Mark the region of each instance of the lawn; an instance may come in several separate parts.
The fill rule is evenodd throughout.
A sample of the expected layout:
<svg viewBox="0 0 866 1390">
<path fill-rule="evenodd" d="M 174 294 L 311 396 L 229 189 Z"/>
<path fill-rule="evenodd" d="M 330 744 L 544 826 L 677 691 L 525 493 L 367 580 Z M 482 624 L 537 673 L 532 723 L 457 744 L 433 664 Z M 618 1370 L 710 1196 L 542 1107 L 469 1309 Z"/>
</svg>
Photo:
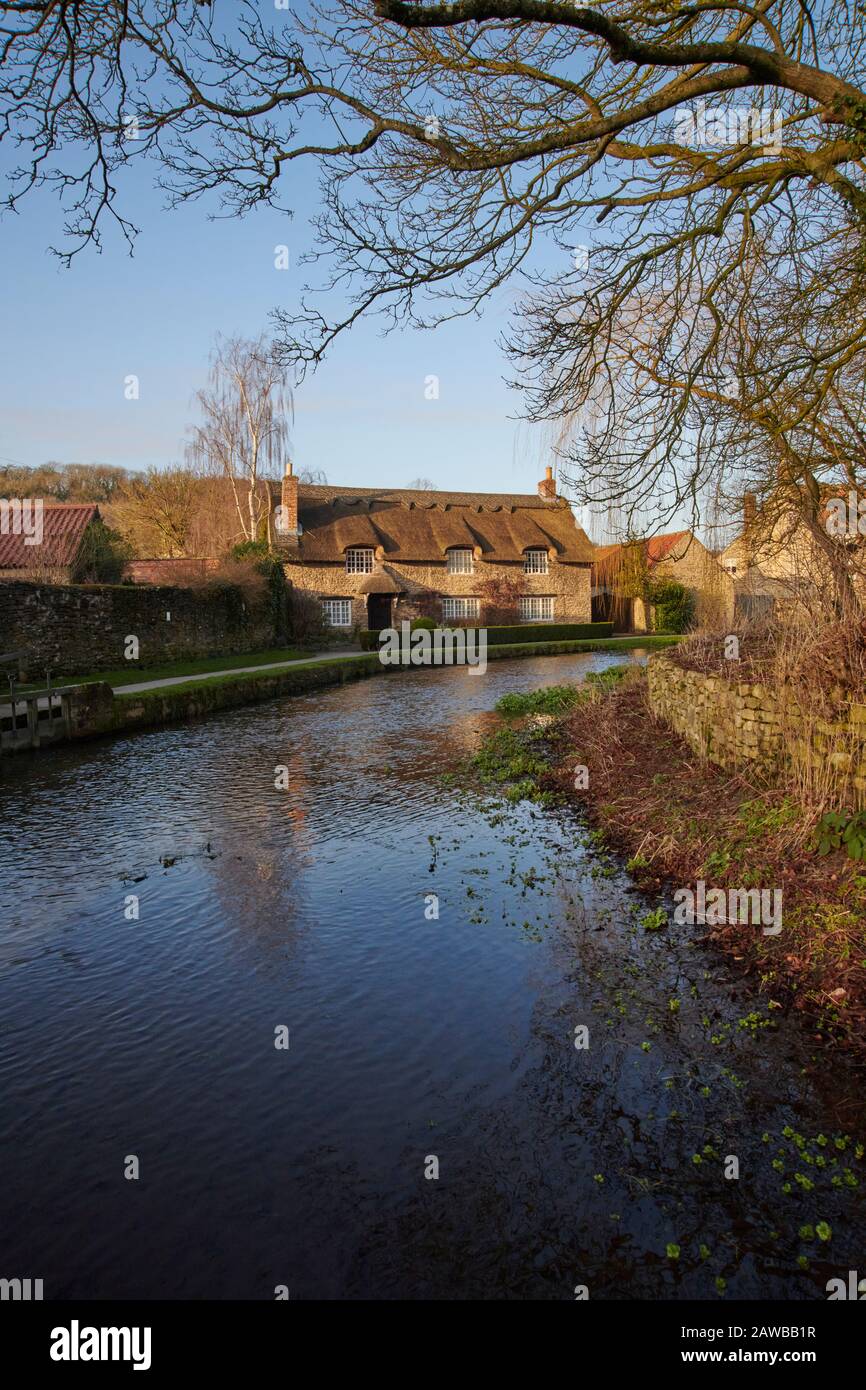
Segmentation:
<svg viewBox="0 0 866 1390">
<path fill-rule="evenodd" d="M 116 687 L 152 680 L 188 675 L 192 677 L 215 671 L 229 671 L 248 666 L 265 665 L 276 663 L 286 663 L 316 655 L 317 653 L 291 648 L 279 648 L 236 655 L 217 656 L 147 667 L 143 667 L 133 663 L 126 664 L 123 668 L 94 672 L 79 676 L 65 676 L 53 678 L 53 685 L 77 685 L 102 681 Z M 18 688 L 22 691 L 44 689 L 44 681 L 32 683 Z"/>
</svg>

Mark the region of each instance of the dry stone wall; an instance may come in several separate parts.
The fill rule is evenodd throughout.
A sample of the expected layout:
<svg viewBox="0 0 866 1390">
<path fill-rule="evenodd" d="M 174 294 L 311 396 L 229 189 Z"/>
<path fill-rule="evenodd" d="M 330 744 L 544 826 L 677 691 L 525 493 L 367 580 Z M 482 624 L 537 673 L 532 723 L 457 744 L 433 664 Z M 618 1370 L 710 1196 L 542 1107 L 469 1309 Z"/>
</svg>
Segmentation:
<svg viewBox="0 0 866 1390">
<path fill-rule="evenodd" d="M 827 769 L 846 784 L 853 803 L 866 806 L 866 704 L 847 700 L 835 721 L 817 718 L 800 708 L 788 690 L 773 691 L 762 683 L 729 680 L 717 675 L 682 669 L 666 653 L 655 653 L 648 660 L 649 700 L 653 714 L 677 731 L 697 754 L 720 766 L 739 773 L 751 768 L 769 771 L 784 759 Z"/>
<path fill-rule="evenodd" d="M 237 588 L 229 587 L 203 591 L 177 586 L 151 587 L 124 585 L 43 585 L 25 582 L 1 582 L 0 587 L 0 653 L 20 652 L 19 672 L 37 681 L 49 670 L 59 676 L 123 667 L 125 638 L 134 634 L 139 639 L 139 664 L 143 667 L 206 656 L 236 654 L 274 646 L 274 622 L 268 610 L 254 611 Z"/>
</svg>

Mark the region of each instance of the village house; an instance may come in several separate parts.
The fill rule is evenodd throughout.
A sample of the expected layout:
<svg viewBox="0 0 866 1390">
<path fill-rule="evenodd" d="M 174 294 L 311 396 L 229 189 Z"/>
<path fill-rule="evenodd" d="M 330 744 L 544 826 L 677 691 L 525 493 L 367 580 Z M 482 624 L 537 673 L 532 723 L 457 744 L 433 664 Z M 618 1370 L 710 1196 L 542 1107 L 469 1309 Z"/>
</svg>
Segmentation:
<svg viewBox="0 0 866 1390">
<path fill-rule="evenodd" d="M 745 616 L 758 617 L 776 608 L 798 603 L 819 607 L 832 589 L 827 557 L 782 488 L 770 494 L 760 506 L 754 493 L 743 496 L 742 531 L 720 554 L 720 563 L 733 581 L 738 612 Z M 848 510 L 848 495 L 839 486 L 821 485 L 821 520 L 831 539 L 843 545 L 846 565 L 856 590 L 866 592 L 866 561 L 856 514 L 853 524 L 853 535 L 841 535 L 830 523 L 834 503 L 841 503 L 844 511 Z"/>
<path fill-rule="evenodd" d="M 32 580 L 57 583 L 74 582 L 87 547 L 88 535 L 101 520 L 98 507 L 94 504 L 76 504 L 35 501 L 24 499 L 18 505 L 17 525 L 11 504 L 6 504 L 0 517 L 0 580 Z M 27 509 L 27 524 L 21 524 L 21 508 Z M 31 523 L 38 519 L 38 528 Z"/>
<path fill-rule="evenodd" d="M 462 622 L 587 623 L 591 620 L 590 573 L 593 556 L 592 545 L 576 522 L 568 501 L 557 496 L 551 467 L 534 495 L 477 493 L 321 485 L 298 482 L 290 464 L 274 501 L 279 503 L 274 531 L 290 584 L 320 598 L 327 623 L 338 629 L 383 629 L 423 615 L 445 624 Z"/>
<path fill-rule="evenodd" d="M 694 625 L 715 625 L 730 621 L 734 607 L 734 583 L 715 557 L 690 530 L 682 530 L 631 543 L 596 547 L 592 575 L 593 615 L 598 620 L 611 619 L 618 630 L 643 632 L 653 630 L 653 612 L 641 590 L 646 580 L 672 579 L 682 584 L 692 597 Z"/>
</svg>

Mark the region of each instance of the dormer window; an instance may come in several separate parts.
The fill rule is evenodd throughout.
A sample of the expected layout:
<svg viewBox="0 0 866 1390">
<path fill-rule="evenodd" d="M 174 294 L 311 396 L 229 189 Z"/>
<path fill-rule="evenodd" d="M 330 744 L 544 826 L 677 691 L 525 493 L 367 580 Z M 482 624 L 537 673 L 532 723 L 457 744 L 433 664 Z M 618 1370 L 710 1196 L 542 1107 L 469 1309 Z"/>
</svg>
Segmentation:
<svg viewBox="0 0 866 1390">
<path fill-rule="evenodd" d="M 345 563 L 346 573 L 352 574 L 361 573 L 365 574 L 374 572 L 374 552 L 372 548 L 360 547 L 350 547 L 345 552 Z"/>
<path fill-rule="evenodd" d="M 472 574 L 474 570 L 474 556 L 471 548 L 454 548 L 447 551 L 446 562 L 447 574 Z"/>
<path fill-rule="evenodd" d="M 524 553 L 524 573 L 531 574 L 548 574 L 548 551 L 544 548 L 529 548 Z"/>
</svg>

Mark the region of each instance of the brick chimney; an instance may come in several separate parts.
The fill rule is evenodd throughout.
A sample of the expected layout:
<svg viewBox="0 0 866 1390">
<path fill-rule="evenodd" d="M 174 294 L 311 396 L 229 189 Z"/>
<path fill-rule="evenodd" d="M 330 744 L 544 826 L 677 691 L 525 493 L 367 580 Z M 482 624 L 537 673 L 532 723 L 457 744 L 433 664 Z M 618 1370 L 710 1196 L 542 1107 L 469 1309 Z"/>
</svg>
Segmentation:
<svg viewBox="0 0 866 1390">
<path fill-rule="evenodd" d="M 546 466 L 546 477 L 538 483 L 538 495 L 546 500 L 556 500 L 556 484 L 554 479 L 552 466 Z"/>
<path fill-rule="evenodd" d="M 756 493 L 746 493 L 743 497 L 743 526 L 744 530 L 752 530 L 756 518 L 757 506 Z"/>
<path fill-rule="evenodd" d="M 757 513 L 757 501 L 756 494 L 750 492 L 743 495 L 743 526 L 742 541 L 745 565 L 749 568 L 752 562 L 752 554 L 754 546 L 754 536 Z"/>
<path fill-rule="evenodd" d="M 282 479 L 280 513 L 276 529 L 277 539 L 287 544 L 297 544 L 298 532 L 298 479 L 293 474 L 292 461 L 286 463 L 285 473 Z"/>
</svg>

